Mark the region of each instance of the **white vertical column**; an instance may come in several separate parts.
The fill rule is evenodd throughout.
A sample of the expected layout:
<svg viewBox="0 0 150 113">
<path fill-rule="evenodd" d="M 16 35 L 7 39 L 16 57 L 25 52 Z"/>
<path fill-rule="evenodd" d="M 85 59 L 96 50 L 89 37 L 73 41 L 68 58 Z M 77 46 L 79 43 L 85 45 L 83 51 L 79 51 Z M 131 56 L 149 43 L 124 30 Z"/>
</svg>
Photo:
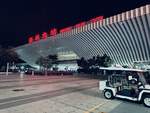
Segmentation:
<svg viewBox="0 0 150 113">
<path fill-rule="evenodd" d="M 123 13 L 121 14 L 122 20 L 123 22 L 125 19 L 125 13 Z"/>
<path fill-rule="evenodd" d="M 146 5 L 146 13 L 149 14 L 150 12 L 150 5 Z"/>
<path fill-rule="evenodd" d="M 113 22 L 113 17 L 110 17 L 109 22 L 111 25 Z"/>
<path fill-rule="evenodd" d="M 130 17 L 129 13 L 130 15 L 130 11 L 127 11 L 126 14 L 126 19 L 128 20 Z"/>
<path fill-rule="evenodd" d="M 115 19 L 113 19 L 115 24 L 117 21 L 117 17 L 116 14 L 113 18 Z"/>
<path fill-rule="evenodd" d="M 109 25 L 110 23 L 110 18 L 107 18 L 106 20 L 106 24 Z"/>
<path fill-rule="evenodd" d="M 134 16 L 134 10 L 131 10 L 131 18 L 135 17 Z"/>
<path fill-rule="evenodd" d="M 6 71 L 6 75 L 8 75 L 9 69 L 9 63 L 7 61 Z"/>
<path fill-rule="evenodd" d="M 117 22 L 120 22 L 121 20 L 121 15 L 119 13 L 117 16 Z"/>
<path fill-rule="evenodd" d="M 141 9 L 137 8 L 136 7 L 135 12 L 136 17 L 139 16 L 140 16 L 140 10 Z"/>
</svg>

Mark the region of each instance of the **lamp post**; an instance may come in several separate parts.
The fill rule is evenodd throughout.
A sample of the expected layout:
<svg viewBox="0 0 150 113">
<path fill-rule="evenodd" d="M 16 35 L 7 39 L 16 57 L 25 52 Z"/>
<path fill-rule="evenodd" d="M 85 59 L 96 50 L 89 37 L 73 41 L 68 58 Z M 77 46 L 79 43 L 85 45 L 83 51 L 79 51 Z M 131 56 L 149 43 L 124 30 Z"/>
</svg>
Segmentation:
<svg viewBox="0 0 150 113">
<path fill-rule="evenodd" d="M 9 69 L 9 62 L 7 62 L 6 71 L 6 75 L 8 75 Z"/>
</svg>

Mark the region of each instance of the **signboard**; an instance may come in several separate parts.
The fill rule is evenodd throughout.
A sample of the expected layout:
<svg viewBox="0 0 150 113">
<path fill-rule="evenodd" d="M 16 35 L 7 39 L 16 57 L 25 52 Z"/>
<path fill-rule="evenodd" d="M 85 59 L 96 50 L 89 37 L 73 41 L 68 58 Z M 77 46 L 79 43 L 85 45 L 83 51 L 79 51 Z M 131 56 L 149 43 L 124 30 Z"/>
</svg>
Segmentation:
<svg viewBox="0 0 150 113">
<path fill-rule="evenodd" d="M 40 34 L 37 34 L 33 37 L 29 37 L 28 39 L 28 43 L 31 44 L 35 41 L 39 41 L 41 39 L 47 39 L 48 38 L 48 34 L 50 36 L 55 36 L 59 33 L 63 33 L 71 31 L 72 29 L 79 28 L 84 26 L 88 23 L 90 22 L 93 23 L 98 21 L 102 21 L 104 17 L 103 16 L 99 16 L 95 18 L 93 18 L 90 20 L 86 22 L 81 22 L 73 26 L 64 28 L 59 30 L 59 31 L 55 28 L 51 29 L 49 32 L 49 34 L 47 32 L 43 32 L 41 37 Z"/>
</svg>

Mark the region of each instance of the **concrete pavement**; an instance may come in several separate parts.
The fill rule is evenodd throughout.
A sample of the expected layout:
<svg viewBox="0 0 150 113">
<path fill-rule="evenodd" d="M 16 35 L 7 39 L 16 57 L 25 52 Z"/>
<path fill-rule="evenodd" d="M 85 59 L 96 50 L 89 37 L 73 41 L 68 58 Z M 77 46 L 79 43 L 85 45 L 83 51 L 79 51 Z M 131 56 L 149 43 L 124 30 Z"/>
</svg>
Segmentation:
<svg viewBox="0 0 150 113">
<path fill-rule="evenodd" d="M 18 75 L 8 76 L 2 76 L 1 74 L 0 79 L 0 113 L 150 113 L 150 109 L 145 107 L 141 104 L 115 99 L 113 100 L 106 100 L 98 89 L 98 84 L 99 80 L 95 79 L 91 79 L 74 76 L 70 75 L 71 76 L 62 76 L 64 77 L 58 76 L 25 76 L 21 79 Z M 12 91 L 15 89 L 25 89 L 22 91 Z"/>
</svg>

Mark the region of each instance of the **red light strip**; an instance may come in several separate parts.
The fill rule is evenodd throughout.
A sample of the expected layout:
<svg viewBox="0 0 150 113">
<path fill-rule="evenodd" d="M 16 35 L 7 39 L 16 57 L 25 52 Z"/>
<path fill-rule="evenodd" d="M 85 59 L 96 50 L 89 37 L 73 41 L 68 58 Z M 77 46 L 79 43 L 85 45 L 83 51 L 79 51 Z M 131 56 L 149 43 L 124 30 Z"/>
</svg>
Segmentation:
<svg viewBox="0 0 150 113">
<path fill-rule="evenodd" d="M 104 17 L 102 16 L 98 16 L 98 17 L 91 19 L 90 22 L 94 23 L 95 22 L 103 20 Z"/>
<path fill-rule="evenodd" d="M 87 22 L 81 22 L 77 24 L 74 26 L 77 28 L 84 26 L 86 23 Z"/>
<path fill-rule="evenodd" d="M 59 31 L 61 33 L 67 32 L 72 30 L 72 27 L 66 27 L 68 28 L 64 28 Z"/>
</svg>

